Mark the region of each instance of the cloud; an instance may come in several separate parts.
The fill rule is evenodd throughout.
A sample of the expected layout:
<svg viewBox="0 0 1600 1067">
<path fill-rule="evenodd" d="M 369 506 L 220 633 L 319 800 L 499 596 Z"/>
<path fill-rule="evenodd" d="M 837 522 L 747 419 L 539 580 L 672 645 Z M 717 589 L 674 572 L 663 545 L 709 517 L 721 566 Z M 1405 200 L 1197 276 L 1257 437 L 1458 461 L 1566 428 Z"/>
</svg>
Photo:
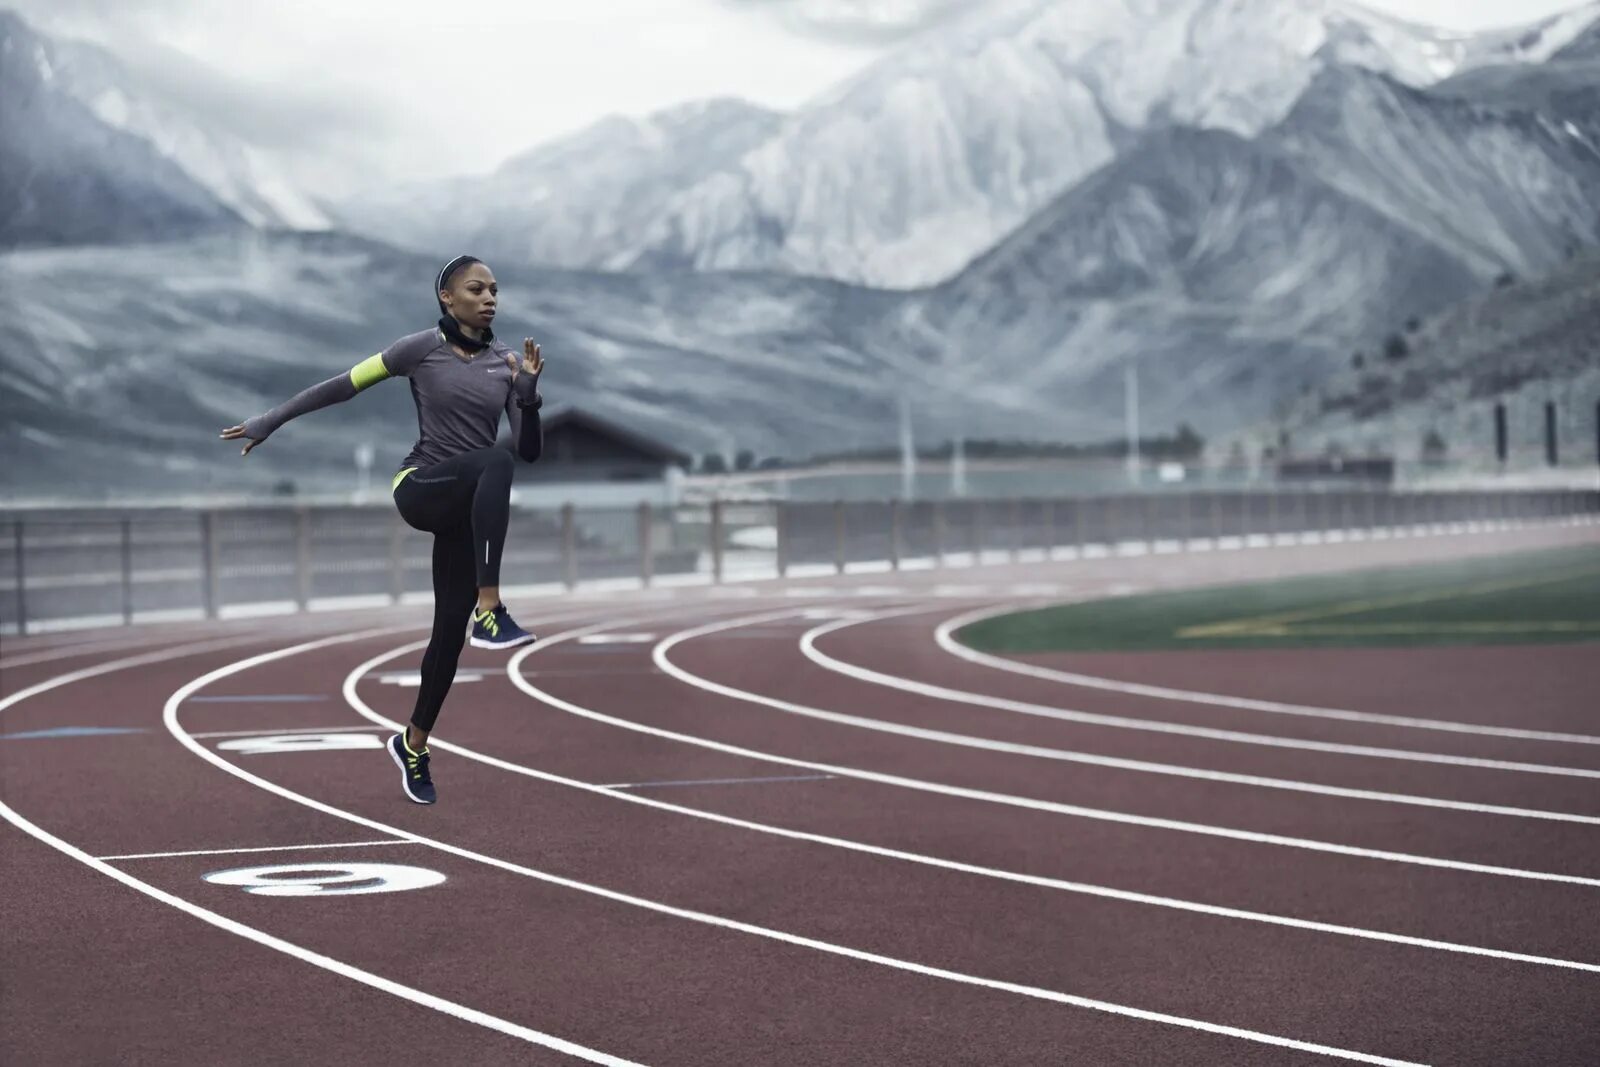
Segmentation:
<svg viewBox="0 0 1600 1067">
<path fill-rule="evenodd" d="M 982 0 L 722 0 L 726 4 L 745 10 L 769 14 L 796 31 L 838 42 L 868 46 L 879 46 L 912 36 L 979 6 Z"/>
</svg>

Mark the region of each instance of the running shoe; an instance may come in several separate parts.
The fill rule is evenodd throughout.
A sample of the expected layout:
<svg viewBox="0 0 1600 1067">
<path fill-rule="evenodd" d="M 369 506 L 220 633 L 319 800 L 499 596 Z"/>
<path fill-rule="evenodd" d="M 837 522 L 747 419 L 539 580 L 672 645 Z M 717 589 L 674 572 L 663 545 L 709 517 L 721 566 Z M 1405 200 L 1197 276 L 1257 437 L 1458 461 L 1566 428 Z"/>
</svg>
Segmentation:
<svg viewBox="0 0 1600 1067">
<path fill-rule="evenodd" d="M 387 747 L 392 758 L 402 771 L 402 786 L 407 798 L 418 804 L 433 804 L 436 800 L 436 791 L 431 779 L 430 766 L 430 752 L 426 747 L 419 753 L 413 752 L 406 741 L 404 733 L 397 733 L 390 738 Z"/>
<path fill-rule="evenodd" d="M 503 603 L 495 606 L 492 610 L 476 612 L 473 617 L 473 627 L 470 642 L 473 647 L 492 649 L 508 649 L 522 646 L 536 641 L 536 635 L 523 630 L 510 616 Z"/>
</svg>

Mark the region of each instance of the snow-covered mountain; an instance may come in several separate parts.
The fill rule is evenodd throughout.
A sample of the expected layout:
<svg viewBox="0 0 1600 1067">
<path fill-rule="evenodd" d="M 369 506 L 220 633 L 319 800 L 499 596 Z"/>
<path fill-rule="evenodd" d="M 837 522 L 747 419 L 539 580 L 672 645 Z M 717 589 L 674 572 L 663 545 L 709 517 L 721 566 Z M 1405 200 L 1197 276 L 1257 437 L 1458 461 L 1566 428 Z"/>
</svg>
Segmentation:
<svg viewBox="0 0 1600 1067">
<path fill-rule="evenodd" d="M 149 89 L 108 51 L 82 42 L 60 41 L 36 32 L 12 12 L 0 8 L 0 51 L 5 57 L 8 94 L 26 98 L 7 102 L 5 167 L 21 167 L 24 159 L 70 158 L 87 141 L 115 147 L 116 152 L 90 167 L 115 175 L 118 161 L 132 163 L 134 156 L 159 158 L 165 177 L 151 180 L 176 192 L 178 184 L 197 186 L 214 204 L 214 213 L 261 228 L 326 229 L 330 220 L 320 207 L 284 176 L 282 167 L 264 150 L 240 138 L 224 121 L 203 117 Z M 141 230 L 115 223 L 111 206 L 80 197 L 75 202 L 89 213 L 87 217 L 42 213 L 27 231 L 29 240 L 65 242 L 140 236 Z M 106 222 L 104 232 L 94 233 L 95 219 Z M 104 191 L 114 204 L 118 193 L 108 188 Z M 140 163 L 139 173 L 152 172 L 152 166 Z"/>
<path fill-rule="evenodd" d="M 1522 83 L 1544 78 L 1538 69 L 1520 68 L 1514 77 L 1487 82 L 1470 96 L 1411 90 L 1384 77 L 1346 68 L 1324 71 L 1287 119 L 1261 139 L 1344 192 L 1381 212 L 1397 228 L 1414 233 L 1459 261 L 1486 283 L 1505 271 L 1525 277 L 1550 268 L 1575 246 L 1600 243 L 1600 156 L 1593 143 L 1600 124 L 1600 81 L 1561 105 L 1526 108 Z"/>
<path fill-rule="evenodd" d="M 721 175 L 684 194 L 675 211 L 652 231 L 643 260 L 654 262 L 666 254 L 702 270 L 759 267 L 904 287 L 934 282 L 952 274 L 1047 201 L 1111 159 L 1126 132 L 1181 124 L 1254 136 L 1284 117 L 1321 71 L 1335 65 L 1363 66 L 1415 87 L 1489 63 L 1542 60 L 1600 15 L 1597 6 L 1515 33 L 1464 39 L 1400 23 L 1335 0 L 1117 0 L 1084 4 L 1015 0 L 981 7 L 974 17 L 913 44 L 797 115 L 776 138 L 749 154 L 734 175 Z"/>
<path fill-rule="evenodd" d="M 1131 150 L 1035 215 L 1028 224 L 949 283 L 909 298 L 902 312 L 906 347 L 947 368 L 948 375 L 1006 382 L 1016 395 L 1049 397 L 1059 405 L 1064 431 L 1080 438 L 1114 433 L 1118 412 L 1102 400 L 1117 397 L 1124 367 L 1132 360 L 1141 368 L 1141 396 L 1150 424 L 1223 427 L 1266 411 L 1274 399 L 1322 377 L 1360 332 L 1415 312 L 1440 307 L 1478 286 L 1461 262 L 1270 147 L 1221 131 L 1173 129 L 1152 132 Z"/>
<path fill-rule="evenodd" d="M 532 172 L 455 186 L 489 203 L 491 226 L 508 252 L 557 248 L 566 266 L 776 270 L 903 289 L 932 284 L 952 276 L 1050 200 L 1108 162 L 1146 130 L 1183 125 L 1254 137 L 1283 119 L 1327 68 L 1356 67 L 1384 74 L 1404 86 L 1421 87 L 1487 67 L 1543 62 L 1600 19 L 1599 3 L 1527 27 L 1481 35 L 1449 34 L 1378 15 L 1342 0 L 1098 0 L 1094 3 L 998 0 L 910 42 L 858 76 L 788 117 L 729 160 L 728 142 L 714 143 L 691 128 L 653 144 L 642 167 L 661 184 L 649 198 L 651 225 L 606 234 L 590 247 L 540 237 L 559 222 L 536 222 L 542 187 Z M 551 212 L 591 212 L 580 193 L 551 203 Z M 614 202 L 615 182 L 603 182 L 595 207 Z M 610 135 L 592 131 L 598 148 Z"/>
<path fill-rule="evenodd" d="M 0 337 L 0 477 L 87 487 L 97 471 L 124 484 L 224 488 L 346 468 L 353 436 L 400 456 L 415 426 L 404 390 L 391 390 L 331 418 L 309 420 L 243 465 L 216 451 L 215 430 L 334 372 L 431 318 L 428 283 L 444 242 L 492 257 L 505 292 L 503 333 L 540 337 L 552 359 L 548 391 L 696 452 L 740 448 L 789 456 L 888 441 L 899 398 L 908 399 L 924 439 L 958 434 L 1088 440 L 1118 432 L 1123 368 L 1138 363 L 1146 424 L 1163 430 L 1185 420 L 1209 436 L 1257 422 L 1404 323 L 1579 260 L 1600 244 L 1600 32 L 1600 5 L 1520 34 L 1453 40 L 1317 0 L 1109 0 L 1105 7 L 1013 1 L 928 38 L 941 62 L 906 52 L 792 117 L 723 101 L 604 125 L 506 164 L 490 193 L 475 178 L 369 205 L 388 237 L 414 234 L 420 254 L 341 234 L 262 232 L 142 138 L 108 124 L 61 84 L 53 52 L 0 41 L 0 185 L 13 219 L 59 228 L 40 240 L 151 239 L 136 247 L 31 250 L 0 255 L 0 311 L 14 327 Z M 948 252 L 939 284 L 906 290 L 808 276 L 790 253 L 890 267 L 919 247 L 917 268 Z M 1138 14 L 1196 41 L 1195 54 L 1260 62 L 1253 70 L 1212 70 L 1170 40 L 1091 48 L 1089 31 Z M 783 211 L 752 196 L 752 167 L 797 196 Z M 1272 30 L 1233 54 L 1218 39 L 1226 19 Z M 96 298 L 41 308 L 23 296 L 39 289 Z M 59 428 L 88 419 L 106 432 L 66 445 Z M 639 243 L 656 218 L 681 227 L 673 241 Z M 1056 106 L 1055 78 L 1073 82 L 1084 109 Z M 460 233 L 403 229 L 449 217 L 465 222 Z M 526 266 L 528 257 L 551 257 L 578 269 Z M 472 215 L 472 203 L 516 212 Z M 726 199 L 696 201 L 715 185 Z"/>
<path fill-rule="evenodd" d="M 63 90 L 58 53 L 48 41 L 31 33 L 14 15 L 0 10 L 0 246 L 62 242 L 162 238 L 241 223 L 236 215 L 187 173 L 137 136 L 106 125 L 72 94 Z"/>
<path fill-rule="evenodd" d="M 781 122 L 780 114 L 734 99 L 713 99 L 664 110 L 640 120 L 613 116 L 574 134 L 512 158 L 487 177 L 450 179 L 370 191 L 348 199 L 337 210 L 341 225 L 389 242 L 443 256 L 464 248 L 490 260 L 578 268 L 606 268 L 637 257 L 641 237 L 677 192 L 736 165 L 741 156 L 771 135 Z"/>
</svg>

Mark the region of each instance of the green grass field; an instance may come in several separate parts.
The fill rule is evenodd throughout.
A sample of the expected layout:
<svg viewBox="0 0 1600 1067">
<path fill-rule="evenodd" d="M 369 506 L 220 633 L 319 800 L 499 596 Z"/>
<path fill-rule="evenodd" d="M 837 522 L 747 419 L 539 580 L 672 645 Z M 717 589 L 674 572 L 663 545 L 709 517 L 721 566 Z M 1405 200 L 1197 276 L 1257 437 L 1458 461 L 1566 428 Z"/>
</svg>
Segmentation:
<svg viewBox="0 0 1600 1067">
<path fill-rule="evenodd" d="M 1576 642 L 1600 640 L 1600 547 L 1587 546 L 1444 563 L 1113 599 L 1008 615 L 961 628 L 956 639 L 982 651 L 1015 653 L 1058 651 L 1212 649 Z"/>
</svg>

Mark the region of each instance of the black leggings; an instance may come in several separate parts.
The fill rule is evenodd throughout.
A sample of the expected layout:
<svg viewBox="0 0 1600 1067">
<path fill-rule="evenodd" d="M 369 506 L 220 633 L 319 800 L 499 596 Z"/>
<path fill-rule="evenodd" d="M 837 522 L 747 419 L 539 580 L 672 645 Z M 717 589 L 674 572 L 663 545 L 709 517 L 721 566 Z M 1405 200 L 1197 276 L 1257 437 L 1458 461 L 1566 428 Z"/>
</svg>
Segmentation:
<svg viewBox="0 0 1600 1067">
<path fill-rule="evenodd" d="M 411 722 L 420 731 L 431 731 L 452 683 L 466 636 L 466 626 L 476 605 L 478 588 L 499 585 L 499 568 L 509 521 L 509 501 L 514 459 L 507 449 L 491 447 L 454 456 L 437 464 L 415 470 L 393 491 L 397 509 L 408 526 L 434 534 L 432 573 L 435 606 L 431 637 L 422 660 L 419 690 Z"/>
</svg>

